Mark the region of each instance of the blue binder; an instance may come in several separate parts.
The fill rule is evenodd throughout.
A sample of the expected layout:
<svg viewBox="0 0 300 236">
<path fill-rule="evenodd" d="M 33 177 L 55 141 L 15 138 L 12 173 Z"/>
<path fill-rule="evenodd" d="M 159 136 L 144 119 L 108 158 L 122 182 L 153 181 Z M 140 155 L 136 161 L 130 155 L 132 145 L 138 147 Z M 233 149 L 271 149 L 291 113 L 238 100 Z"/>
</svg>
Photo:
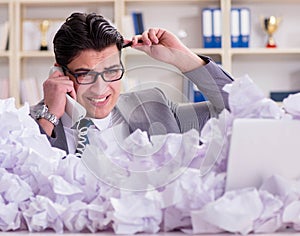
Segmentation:
<svg viewBox="0 0 300 236">
<path fill-rule="evenodd" d="M 231 46 L 232 48 L 236 48 L 239 47 L 240 43 L 240 16 L 239 9 L 237 8 L 232 8 L 231 11 Z"/>
<path fill-rule="evenodd" d="M 144 31 L 144 29 L 143 16 L 141 12 L 133 12 L 132 15 L 134 26 L 135 34 L 138 35 L 143 33 Z"/>
<path fill-rule="evenodd" d="M 247 8 L 240 8 L 240 39 L 239 37 L 240 45 L 238 46 L 245 48 L 249 47 L 250 31 L 250 10 Z"/>
<path fill-rule="evenodd" d="M 221 48 L 222 44 L 221 45 L 222 37 L 222 24 L 221 9 L 219 8 L 214 8 L 212 9 L 213 21 L 213 47 L 216 48 Z"/>
<path fill-rule="evenodd" d="M 202 24 L 203 42 L 203 47 L 206 48 L 212 48 L 214 47 L 213 36 L 213 21 L 212 12 L 211 8 L 204 8 L 202 11 Z"/>
</svg>

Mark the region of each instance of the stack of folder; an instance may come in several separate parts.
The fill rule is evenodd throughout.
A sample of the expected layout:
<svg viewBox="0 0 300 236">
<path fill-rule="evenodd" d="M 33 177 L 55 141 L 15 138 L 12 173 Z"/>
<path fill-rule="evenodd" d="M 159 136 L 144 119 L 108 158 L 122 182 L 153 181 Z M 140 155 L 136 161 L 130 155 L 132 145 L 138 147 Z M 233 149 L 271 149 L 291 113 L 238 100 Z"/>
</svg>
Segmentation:
<svg viewBox="0 0 300 236">
<path fill-rule="evenodd" d="M 248 8 L 232 8 L 231 11 L 231 47 L 234 48 L 238 47 L 245 48 L 249 47 L 250 31 L 250 12 Z"/>
<path fill-rule="evenodd" d="M 204 8 L 202 11 L 202 24 L 203 46 L 205 48 L 222 48 L 221 40 L 222 42 L 222 16 L 220 8 Z M 231 8 L 231 47 L 249 47 L 250 31 L 250 10 L 247 8 Z"/>
<path fill-rule="evenodd" d="M 202 11 L 202 25 L 203 43 L 203 47 L 206 48 L 221 48 L 222 25 L 221 12 L 220 8 L 204 8 Z"/>
</svg>

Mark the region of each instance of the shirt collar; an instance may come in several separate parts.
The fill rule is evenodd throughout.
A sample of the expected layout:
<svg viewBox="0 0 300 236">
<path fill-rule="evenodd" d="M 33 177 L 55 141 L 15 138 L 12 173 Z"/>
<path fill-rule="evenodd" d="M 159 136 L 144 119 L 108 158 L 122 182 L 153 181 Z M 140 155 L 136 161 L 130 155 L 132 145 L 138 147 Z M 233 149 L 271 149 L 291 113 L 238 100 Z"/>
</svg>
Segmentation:
<svg viewBox="0 0 300 236">
<path fill-rule="evenodd" d="M 111 120 L 111 113 L 109 113 L 109 115 L 107 117 L 100 119 L 91 118 L 91 119 L 95 125 L 99 130 L 103 130 L 108 128 Z"/>
</svg>

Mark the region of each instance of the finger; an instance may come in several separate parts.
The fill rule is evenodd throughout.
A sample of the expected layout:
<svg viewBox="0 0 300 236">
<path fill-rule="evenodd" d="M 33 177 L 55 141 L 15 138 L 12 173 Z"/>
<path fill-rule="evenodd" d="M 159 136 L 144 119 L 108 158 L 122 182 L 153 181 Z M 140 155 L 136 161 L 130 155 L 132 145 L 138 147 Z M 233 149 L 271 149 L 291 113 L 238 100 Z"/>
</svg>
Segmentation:
<svg viewBox="0 0 300 236">
<path fill-rule="evenodd" d="M 130 43 L 132 40 L 130 39 L 124 39 L 124 44 Z"/>
<path fill-rule="evenodd" d="M 58 74 L 64 75 L 62 68 L 56 63 L 55 64 L 55 65 L 50 68 L 49 75 L 50 75 L 57 71 L 61 73 Z"/>
<path fill-rule="evenodd" d="M 150 28 L 148 32 L 148 36 L 152 43 L 157 44 L 159 43 L 159 38 L 158 38 L 157 34 L 159 31 L 159 29 L 151 28 Z"/>
<path fill-rule="evenodd" d="M 44 91 L 52 91 L 51 93 L 59 94 L 60 93 L 67 93 L 67 92 L 72 90 L 73 88 L 73 83 L 71 80 L 67 79 L 59 79 L 62 77 L 57 77 L 55 78 L 51 78 L 44 81 L 43 85 Z"/>
<path fill-rule="evenodd" d="M 136 35 L 132 37 L 132 45 L 136 45 L 137 44 L 139 39 L 141 39 L 141 35 Z"/>
<path fill-rule="evenodd" d="M 77 99 L 76 92 L 73 86 L 72 87 L 68 92 L 68 93 L 72 98 L 76 100 Z"/>
<path fill-rule="evenodd" d="M 142 44 L 143 43 L 142 39 L 139 39 L 135 40 L 137 39 L 132 39 L 132 41 L 127 42 L 123 44 L 122 48 L 131 47 L 129 46 L 133 47 L 139 44 Z M 138 41 L 137 42 L 137 43 L 134 42 Z"/>
<path fill-rule="evenodd" d="M 144 31 L 142 35 L 143 46 L 144 45 L 151 46 L 152 44 L 151 40 L 149 38 L 149 29 L 148 31 Z"/>
<path fill-rule="evenodd" d="M 124 42 L 122 47 L 124 48 L 128 47 L 132 45 L 132 40 L 124 39 Z"/>
<path fill-rule="evenodd" d="M 60 71 L 56 71 L 54 72 L 51 74 L 50 74 L 48 79 L 52 79 L 53 81 L 53 79 L 66 80 L 70 80 L 69 76 L 64 75 L 64 73 Z"/>
<path fill-rule="evenodd" d="M 55 78 L 58 77 L 64 76 L 64 74 L 60 71 L 56 70 L 52 73 L 51 73 L 49 77 Z"/>
<path fill-rule="evenodd" d="M 132 38 L 131 46 L 143 45 L 141 44 L 143 44 L 142 35 L 137 35 Z"/>
</svg>

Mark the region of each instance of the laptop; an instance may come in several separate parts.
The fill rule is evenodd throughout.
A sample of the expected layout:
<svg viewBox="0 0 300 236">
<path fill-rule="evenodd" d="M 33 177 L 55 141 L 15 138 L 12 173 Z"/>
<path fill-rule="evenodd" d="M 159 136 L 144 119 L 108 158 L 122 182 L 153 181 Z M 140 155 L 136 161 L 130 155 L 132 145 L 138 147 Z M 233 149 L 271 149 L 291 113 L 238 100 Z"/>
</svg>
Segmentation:
<svg viewBox="0 0 300 236">
<path fill-rule="evenodd" d="M 289 179 L 296 179 L 300 178 L 300 120 L 286 120 L 264 119 L 252 119 L 246 118 L 244 119 L 238 119 L 234 120 L 228 158 L 227 175 L 225 189 L 226 191 L 249 187 L 259 188 L 265 179 L 273 175 L 279 175 Z"/>
</svg>

